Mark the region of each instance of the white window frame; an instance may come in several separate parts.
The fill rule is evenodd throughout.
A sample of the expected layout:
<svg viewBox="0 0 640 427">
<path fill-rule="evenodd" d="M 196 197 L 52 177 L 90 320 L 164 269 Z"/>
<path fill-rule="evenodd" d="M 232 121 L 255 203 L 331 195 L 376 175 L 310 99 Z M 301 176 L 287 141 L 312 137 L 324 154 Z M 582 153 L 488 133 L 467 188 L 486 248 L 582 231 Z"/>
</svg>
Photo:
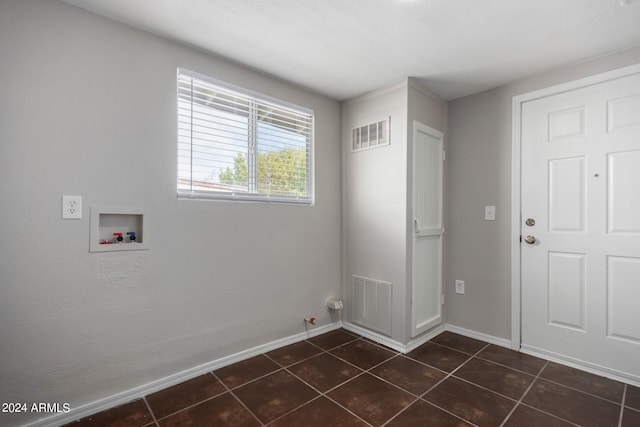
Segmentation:
<svg viewBox="0 0 640 427">
<path fill-rule="evenodd" d="M 179 199 L 193 199 L 283 203 L 312 206 L 314 202 L 314 136 L 315 118 L 313 110 L 218 80 L 184 68 L 178 68 L 176 81 L 177 85 L 178 135 L 177 195 Z M 228 188 L 221 190 L 222 183 L 208 183 L 212 188 L 203 188 L 204 182 L 193 178 L 194 160 L 193 137 L 180 136 L 180 125 L 194 124 L 193 104 L 193 96 L 191 100 L 191 116 L 185 118 L 185 109 L 181 109 L 180 78 L 191 79 L 198 84 L 203 84 L 226 92 L 245 100 L 249 103 L 247 138 L 247 190 Z M 305 151 L 306 166 L 305 195 L 291 195 L 260 193 L 258 189 L 258 181 L 257 162 L 259 143 L 256 130 L 259 121 L 255 112 L 257 107 L 263 108 L 266 106 L 273 107 L 285 113 L 306 117 L 308 124 Z M 189 147 L 190 158 L 187 166 L 181 166 L 181 160 L 184 165 L 185 147 Z M 189 177 L 185 178 L 187 170 Z"/>
</svg>

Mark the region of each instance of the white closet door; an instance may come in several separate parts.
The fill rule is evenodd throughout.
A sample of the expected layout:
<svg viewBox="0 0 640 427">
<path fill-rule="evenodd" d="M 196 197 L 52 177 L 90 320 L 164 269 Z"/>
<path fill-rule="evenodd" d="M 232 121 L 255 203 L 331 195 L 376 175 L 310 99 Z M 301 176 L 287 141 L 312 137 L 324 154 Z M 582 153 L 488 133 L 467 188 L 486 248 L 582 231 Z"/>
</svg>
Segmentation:
<svg viewBox="0 0 640 427">
<path fill-rule="evenodd" d="M 413 242 L 412 275 L 412 327 L 411 336 L 415 337 L 442 322 L 442 305 L 443 223 L 443 134 L 414 120 L 413 129 L 413 229 L 412 238 Z"/>
</svg>

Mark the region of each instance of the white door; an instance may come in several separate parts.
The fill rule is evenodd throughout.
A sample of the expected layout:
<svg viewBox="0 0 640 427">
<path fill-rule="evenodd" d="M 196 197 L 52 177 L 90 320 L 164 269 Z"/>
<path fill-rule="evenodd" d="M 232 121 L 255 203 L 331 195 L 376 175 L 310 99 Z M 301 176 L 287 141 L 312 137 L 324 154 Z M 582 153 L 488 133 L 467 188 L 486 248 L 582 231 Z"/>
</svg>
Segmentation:
<svg viewBox="0 0 640 427">
<path fill-rule="evenodd" d="M 442 305 L 441 300 L 442 286 L 443 218 L 443 134 L 414 120 L 413 129 L 413 212 L 412 303 L 412 327 L 411 336 L 415 337 L 442 322 Z"/>
<path fill-rule="evenodd" d="M 616 373 L 627 378 L 640 380 L 640 73 L 522 103 L 521 205 L 522 348 Z"/>
</svg>

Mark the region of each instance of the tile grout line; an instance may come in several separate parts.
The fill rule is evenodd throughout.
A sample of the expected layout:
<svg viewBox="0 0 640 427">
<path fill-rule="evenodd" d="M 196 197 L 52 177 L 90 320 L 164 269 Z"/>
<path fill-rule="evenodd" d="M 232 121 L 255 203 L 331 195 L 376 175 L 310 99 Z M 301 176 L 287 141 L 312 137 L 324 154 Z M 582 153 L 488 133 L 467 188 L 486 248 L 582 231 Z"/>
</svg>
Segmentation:
<svg viewBox="0 0 640 427">
<path fill-rule="evenodd" d="M 270 356 L 265 353 L 262 354 L 283 368 L 282 369 L 304 384 L 318 393 L 318 395 L 308 401 L 285 413 L 275 419 L 270 421 L 269 424 L 273 423 L 281 419 L 307 405 L 314 401 L 324 397 L 366 424 L 371 427 L 371 424 L 367 422 L 359 416 L 330 397 L 326 394 L 336 389 L 350 381 L 366 373 L 367 371 L 331 353 L 331 351 L 359 340 L 359 337 L 354 337 L 354 339 L 345 343 L 326 349 L 310 342 L 313 345 L 322 351 L 319 353 L 291 364 L 285 366 L 278 362 Z M 355 376 L 344 381 L 324 392 L 321 391 L 297 375 L 288 368 L 321 355 L 326 354 L 357 368 L 358 370 L 362 371 Z"/>
<path fill-rule="evenodd" d="M 529 385 L 525 391 L 508 414 L 506 416 L 500 426 L 503 427 L 510 418 L 515 411 L 521 404 L 525 397 L 529 392 L 535 383 L 540 377 L 541 374 L 547 366 L 549 362 L 547 361 Z"/>
<path fill-rule="evenodd" d="M 486 391 L 490 392 L 502 398 L 518 403 L 518 400 L 514 398 L 501 393 L 484 386 L 463 378 L 452 375 L 453 378 L 460 381 L 479 388 Z M 534 379 L 531 384 L 526 388 L 528 389 L 524 391 L 526 392 L 533 383 Z"/>
<path fill-rule="evenodd" d="M 445 374 L 445 377 L 436 383 L 423 393 L 410 405 L 400 411 L 393 417 L 384 424 L 386 424 L 398 416 L 417 401 L 420 400 L 463 421 L 468 424 L 475 425 L 474 423 L 455 414 L 446 409 L 439 406 L 434 403 L 429 401 L 424 398 L 427 394 L 449 378 L 453 376 L 453 374 L 475 357 L 480 352 L 489 345 L 488 343 L 474 354 L 471 354 L 457 350 L 447 346 L 441 345 L 443 347 L 457 351 L 468 356 L 468 358 L 458 366 L 450 372 L 443 371 L 424 362 L 408 357 L 410 359 L 430 368 L 433 368 Z M 434 343 L 439 345 L 438 343 Z"/>
<path fill-rule="evenodd" d="M 159 426 L 159 422 L 173 416 L 179 413 L 193 408 L 201 404 L 222 396 L 227 393 L 232 393 L 228 386 L 221 381 L 212 371 L 210 371 L 203 375 L 212 375 L 226 390 L 216 394 L 205 398 L 196 402 L 190 404 L 180 409 L 163 416 L 156 420 L 156 422 Z M 145 401 L 149 395 L 144 396 Z M 155 412 L 154 415 L 155 418 Z"/>
<path fill-rule="evenodd" d="M 410 395 L 414 398 L 412 402 L 385 422 L 384 425 L 414 403 L 420 398 L 417 395 L 406 390 L 378 376 L 370 371 L 395 358 L 402 356 L 402 353 L 396 351 L 377 344 L 368 340 L 363 339 L 360 337 L 356 339 L 332 348 L 328 350 L 323 350 L 323 352 L 361 371 L 353 377 L 346 380 L 323 392 L 312 385 L 292 372 L 287 368 L 317 356 L 321 353 L 287 366 L 284 369 L 292 375 L 316 391 L 320 393 L 320 395 L 283 415 L 279 419 L 309 403 L 322 397 L 324 397 L 365 423 L 371 427 L 371 424 L 326 394 L 366 374 L 368 374 L 397 389 Z M 336 349 L 353 343 L 356 341 L 361 341 L 395 354 L 370 367 L 365 369 L 335 354 L 330 352 Z"/>
<path fill-rule="evenodd" d="M 368 426 L 373 427 L 373 425 L 352 411 L 341 404 L 331 397 L 326 395 L 323 396 L 341 408 L 355 417 L 359 420 L 360 420 Z"/>
<path fill-rule="evenodd" d="M 438 345 L 445 348 L 469 355 L 474 356 L 474 357 L 487 348 L 491 344 L 487 342 L 482 342 L 483 344 L 480 349 L 474 352 L 470 352 L 464 351 L 446 344 L 444 344 L 430 340 L 426 342 Z"/>
<path fill-rule="evenodd" d="M 146 406 L 149 412 L 150 413 L 154 423 L 157 426 L 159 426 L 158 421 L 154 412 L 149 404 L 147 400 L 147 396 L 143 396 L 142 399 Z"/>
<path fill-rule="evenodd" d="M 539 379 L 547 381 L 544 377 L 541 376 L 544 370 L 550 362 L 548 359 L 527 389 L 523 394 L 520 399 L 512 410 L 507 416 L 501 425 L 501 427 L 506 423 L 515 411 L 518 406 L 522 406 L 527 407 L 554 418 L 577 427 L 581 427 L 579 425 L 573 422 L 560 417 L 544 410 L 523 402 L 528 393 L 533 386 L 535 382 Z M 562 386 L 562 384 L 556 384 Z"/>
<path fill-rule="evenodd" d="M 367 421 L 328 395 L 332 391 L 368 373 L 373 376 L 378 377 L 368 372 L 372 369 L 400 355 L 400 353 L 398 353 L 373 366 L 368 369 L 364 369 L 345 359 L 326 350 L 327 354 L 347 364 L 352 366 L 361 371 L 360 373 L 329 389 L 325 392 L 321 394 L 326 398 L 369 426 L 373 425 Z M 360 337 L 357 339 L 331 349 L 332 350 L 350 344 L 358 340 L 369 343 L 381 348 L 386 349 L 371 342 L 363 339 Z"/>
<path fill-rule="evenodd" d="M 372 425 L 350 410 L 326 394 L 353 380 L 366 373 L 366 371 L 359 367 L 331 353 L 330 351 L 349 344 L 361 339 L 359 337 L 355 337 L 355 339 L 328 349 L 324 349 L 312 343 L 314 345 L 322 350 L 322 352 L 309 358 L 305 359 L 306 360 L 316 357 L 322 354 L 326 354 L 337 359 L 338 360 L 354 367 L 360 371 L 357 375 L 338 384 L 324 392 L 321 391 L 288 369 L 288 368 L 304 361 L 304 359 L 300 361 L 283 368 L 288 372 L 303 383 L 319 393 L 319 395 L 295 409 L 277 418 L 280 419 L 311 402 L 323 397 L 335 404 L 340 408 L 344 410 L 366 424 L 367 426 L 372 427 Z"/>
<path fill-rule="evenodd" d="M 322 397 L 322 395 L 320 394 L 307 401 L 288 411 L 282 414 L 276 418 L 268 422 L 268 424 L 272 424 L 297 411 L 303 407 L 309 404 Z M 265 425 L 267 424 L 262 424 Z"/>
<path fill-rule="evenodd" d="M 415 395 L 409 391 L 413 395 L 418 397 L 416 399 L 384 423 L 383 426 L 388 424 L 407 410 L 418 401 L 421 401 L 461 420 L 468 424 L 476 425 L 469 421 L 429 401 L 424 399 L 424 396 L 439 385 L 443 383 L 446 379 L 451 377 L 455 371 L 459 369 L 473 358 L 473 355 L 472 355 L 451 372 L 442 371 L 442 370 L 423 362 L 404 355 L 407 358 L 421 364 L 426 367 L 434 369 L 445 374 L 445 377 L 430 387 L 423 393 L 419 395 Z"/>
<path fill-rule="evenodd" d="M 516 371 L 530 376 L 534 376 L 536 375 L 518 368 L 513 367 L 490 359 L 482 356 L 481 355 L 477 355 L 476 357 L 481 360 L 492 363 L 496 365 Z M 545 362 L 544 367 L 548 361 L 543 359 L 539 359 L 545 361 Z M 521 354 L 525 354 L 523 353 L 518 353 Z M 510 350 L 513 351 L 515 350 Z"/>
<path fill-rule="evenodd" d="M 265 425 L 250 408 L 248 408 L 242 400 L 234 393 L 233 393 L 232 389 L 227 386 L 213 371 L 209 373 L 215 377 L 225 388 L 230 395 L 244 408 L 245 408 L 252 417 L 257 420 L 261 427 Z M 235 388 L 242 387 L 239 386 Z M 277 372 L 277 370 L 273 372 Z M 219 396 L 222 394 L 218 395 Z"/>
<path fill-rule="evenodd" d="M 387 420 L 381 424 L 381 427 L 385 426 L 391 422 L 411 407 L 417 402 L 421 400 L 418 396 L 413 401 L 392 416 Z"/>
<path fill-rule="evenodd" d="M 621 402 L 621 407 L 619 416 L 618 427 L 622 427 L 622 423 L 623 419 L 624 411 L 626 400 L 626 396 L 628 388 L 627 384 L 624 384 L 623 394 Z"/>
<path fill-rule="evenodd" d="M 319 390 L 307 383 L 287 369 L 287 367 L 308 360 L 321 354 L 326 353 L 357 368 L 363 372 L 359 373 L 356 377 L 350 379 L 332 388 L 332 390 L 366 372 L 360 368 L 330 353 L 330 351 L 362 339 L 361 338 L 348 334 L 354 338 L 347 342 L 332 347 L 327 350 L 311 342 L 308 343 L 321 350 L 319 353 L 299 361 L 291 365 L 285 366 L 277 361 L 266 353 L 261 353 L 255 356 L 263 356 L 277 365 L 276 369 L 253 379 L 238 385 L 234 387 L 230 387 L 215 374 L 213 370 L 207 373 L 211 375 L 222 384 L 226 391 L 201 400 L 178 410 L 161 418 L 161 420 L 192 408 L 222 395 L 228 393 L 259 422 L 262 427 L 266 425 L 255 415 L 233 391 L 244 386 L 267 377 L 280 371 L 286 371 L 298 379 L 303 381 L 305 385 L 308 385 L 321 394 L 313 399 L 298 407 L 298 408 L 307 404 L 323 395 Z M 146 396 L 142 396 L 155 421 L 156 425 L 159 425 L 155 415 L 146 401 Z M 347 408 L 344 409 L 351 413 Z M 283 413 L 282 417 L 287 415 Z M 308 342 L 308 339 L 303 340 Z M 352 413 L 355 417 L 357 415 Z M 276 421 L 272 420 L 270 423 Z"/>
<path fill-rule="evenodd" d="M 588 392 L 584 390 L 579 389 L 566 384 L 549 379 L 544 377 L 540 377 L 541 380 L 549 382 L 555 385 L 557 385 L 586 395 L 606 402 L 611 403 L 617 405 L 622 403 L 618 402 Z M 626 387 L 627 384 L 621 382 L 622 385 Z"/>
</svg>

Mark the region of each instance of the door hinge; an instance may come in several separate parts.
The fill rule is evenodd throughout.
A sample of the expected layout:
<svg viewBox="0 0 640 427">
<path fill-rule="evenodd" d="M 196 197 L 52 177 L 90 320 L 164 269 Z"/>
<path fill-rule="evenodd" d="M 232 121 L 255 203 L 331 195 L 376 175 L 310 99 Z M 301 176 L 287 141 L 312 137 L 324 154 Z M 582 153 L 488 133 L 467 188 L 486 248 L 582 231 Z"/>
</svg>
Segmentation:
<svg viewBox="0 0 640 427">
<path fill-rule="evenodd" d="M 441 296 L 441 304 L 444 305 L 445 303 L 445 296 L 443 293 Z"/>
<path fill-rule="evenodd" d="M 446 161 L 446 150 L 443 150 L 442 155 L 442 160 L 443 162 Z"/>
</svg>

